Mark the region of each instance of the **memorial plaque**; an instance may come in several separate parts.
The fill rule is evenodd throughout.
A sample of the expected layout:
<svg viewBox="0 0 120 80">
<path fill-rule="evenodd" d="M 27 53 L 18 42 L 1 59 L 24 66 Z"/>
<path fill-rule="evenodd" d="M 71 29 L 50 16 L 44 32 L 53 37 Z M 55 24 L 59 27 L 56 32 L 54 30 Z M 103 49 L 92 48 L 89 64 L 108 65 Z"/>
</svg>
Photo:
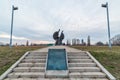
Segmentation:
<svg viewBox="0 0 120 80">
<path fill-rule="evenodd" d="M 67 59 L 66 50 L 64 49 L 49 49 L 48 54 L 46 66 L 46 76 L 49 77 L 54 77 L 52 76 L 59 77 L 67 77 L 68 75 L 68 63 Z"/>
</svg>

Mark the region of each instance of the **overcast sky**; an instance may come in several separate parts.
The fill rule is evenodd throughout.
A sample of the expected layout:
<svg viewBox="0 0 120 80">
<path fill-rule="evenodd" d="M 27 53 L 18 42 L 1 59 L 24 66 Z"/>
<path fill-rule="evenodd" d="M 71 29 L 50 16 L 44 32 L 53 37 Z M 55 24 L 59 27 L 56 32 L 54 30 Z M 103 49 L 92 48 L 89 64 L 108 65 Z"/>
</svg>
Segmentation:
<svg viewBox="0 0 120 80">
<path fill-rule="evenodd" d="M 120 34 L 120 0 L 0 0 L 0 42 L 5 42 L 9 43 L 10 32 L 11 16 L 12 5 L 14 5 L 18 7 L 19 9 L 15 11 L 14 18 L 13 38 L 13 43 L 25 43 L 27 39 L 28 40 L 31 42 L 37 42 L 41 43 L 45 41 L 46 42 L 54 42 L 53 38 L 52 37 L 53 33 L 59 29 L 64 30 L 65 37 L 64 42 L 65 40 L 75 38 L 87 40 L 87 36 L 90 35 L 91 37 L 91 42 L 94 43 L 98 41 L 100 41 L 107 42 L 108 40 L 107 28 L 106 13 L 106 9 L 101 7 L 101 4 L 104 3 L 109 2 L 110 23 L 111 33 L 111 37 L 112 37 L 117 34 Z"/>
</svg>

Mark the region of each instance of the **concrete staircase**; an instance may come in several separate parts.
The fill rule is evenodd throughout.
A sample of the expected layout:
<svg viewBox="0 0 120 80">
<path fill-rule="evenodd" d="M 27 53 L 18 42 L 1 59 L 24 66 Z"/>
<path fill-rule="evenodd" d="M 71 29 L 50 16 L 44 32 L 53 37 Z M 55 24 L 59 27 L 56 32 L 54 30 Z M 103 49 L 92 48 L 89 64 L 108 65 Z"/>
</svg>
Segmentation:
<svg viewBox="0 0 120 80">
<path fill-rule="evenodd" d="M 83 52 L 76 53 L 72 52 L 74 53 L 68 53 L 69 67 L 69 77 L 72 78 L 79 78 L 77 79 L 82 78 L 87 78 L 93 80 L 94 79 L 98 80 L 96 79 L 101 80 L 107 80 L 106 75 L 105 73 L 101 72 L 100 68 L 98 67 L 97 66 L 93 61 L 87 54 Z"/>
<path fill-rule="evenodd" d="M 50 78 L 45 78 L 45 72 L 46 60 L 47 52 L 46 52 L 32 51 L 34 52 L 29 52 L 12 70 L 9 74 L 6 75 L 5 79 L 2 80 L 109 80 L 108 75 L 102 71 L 100 67 L 96 63 L 88 54 L 88 53 L 80 51 L 78 52 L 69 52 L 67 53 L 68 57 L 69 73 L 69 77 L 67 78 L 58 78 L 54 77 Z"/>
</svg>

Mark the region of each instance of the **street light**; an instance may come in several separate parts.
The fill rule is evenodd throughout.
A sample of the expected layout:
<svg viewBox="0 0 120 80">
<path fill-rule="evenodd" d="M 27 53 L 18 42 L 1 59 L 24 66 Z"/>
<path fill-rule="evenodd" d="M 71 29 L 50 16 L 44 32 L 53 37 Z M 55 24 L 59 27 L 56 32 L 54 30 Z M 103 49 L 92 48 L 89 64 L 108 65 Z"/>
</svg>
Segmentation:
<svg viewBox="0 0 120 80">
<path fill-rule="evenodd" d="M 11 28 L 10 41 L 10 45 L 9 45 L 11 49 L 12 45 L 12 38 L 13 26 L 13 21 L 14 17 L 13 19 L 14 15 L 14 10 L 18 10 L 18 7 L 14 7 L 12 4 L 12 13 L 11 24 Z"/>
<path fill-rule="evenodd" d="M 108 2 L 105 3 L 107 4 L 102 4 L 102 7 L 106 8 L 107 14 L 107 18 L 108 28 L 108 32 L 109 44 L 109 48 L 112 48 L 111 43 L 110 30 L 109 17 L 109 13 L 108 6 Z"/>
</svg>

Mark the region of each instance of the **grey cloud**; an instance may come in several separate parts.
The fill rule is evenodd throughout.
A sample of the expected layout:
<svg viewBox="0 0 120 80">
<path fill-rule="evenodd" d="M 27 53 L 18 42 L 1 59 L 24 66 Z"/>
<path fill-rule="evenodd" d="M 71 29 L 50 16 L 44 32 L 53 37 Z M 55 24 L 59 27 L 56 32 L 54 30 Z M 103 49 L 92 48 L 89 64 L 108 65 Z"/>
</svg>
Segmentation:
<svg viewBox="0 0 120 80">
<path fill-rule="evenodd" d="M 19 9 L 18 11 L 15 11 L 14 22 L 13 34 L 16 36 L 23 37 L 30 39 L 39 40 L 43 40 L 54 41 L 52 38 L 52 36 L 53 32 L 59 29 L 64 30 L 65 35 L 65 39 L 76 38 L 81 38 L 86 39 L 89 34 L 91 36 L 93 41 L 97 41 L 101 40 L 106 42 L 107 40 L 107 28 L 106 15 L 106 11 L 105 9 L 101 7 L 101 3 L 104 3 L 108 0 L 99 0 L 101 1 L 95 0 L 49 0 L 51 1 L 47 0 L 18 0 L 16 1 L 11 1 L 20 8 Z M 120 23 L 119 15 L 120 11 L 118 9 L 119 5 L 118 2 L 120 2 L 119 0 L 115 0 L 117 1 L 109 1 L 110 5 L 109 4 L 110 14 L 111 34 L 112 36 L 119 33 L 120 28 L 119 25 L 120 27 L 119 21 Z M 5 7 L 6 11 L 2 12 L 0 12 L 0 29 L 1 31 L 9 34 L 10 32 L 11 8 L 11 4 L 6 0 L 1 0 L 5 3 L 2 5 L 0 5 L 1 9 Z M 5 2 L 9 3 L 9 5 L 8 6 Z M 115 20 L 116 22 L 113 21 Z"/>
</svg>

